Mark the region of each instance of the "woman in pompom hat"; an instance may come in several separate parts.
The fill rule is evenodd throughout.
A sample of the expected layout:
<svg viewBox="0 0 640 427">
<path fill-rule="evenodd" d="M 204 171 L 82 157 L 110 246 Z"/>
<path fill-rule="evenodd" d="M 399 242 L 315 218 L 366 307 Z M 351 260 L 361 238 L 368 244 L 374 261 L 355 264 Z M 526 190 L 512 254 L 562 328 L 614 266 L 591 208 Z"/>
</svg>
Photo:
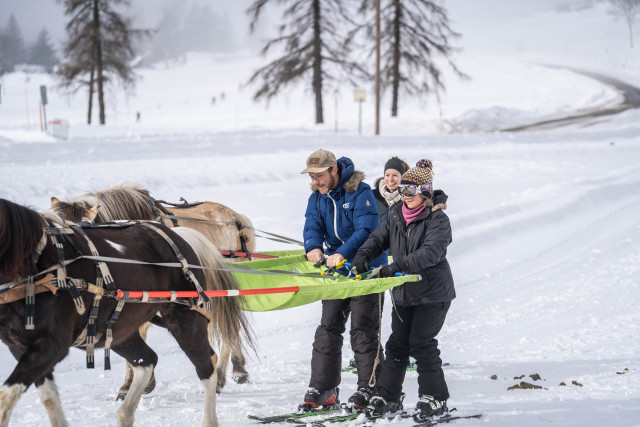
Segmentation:
<svg viewBox="0 0 640 427">
<path fill-rule="evenodd" d="M 424 159 L 403 174 L 399 190 L 403 197 L 403 203 L 391 211 L 383 224 L 375 230 L 359 249 L 352 263 L 359 272 L 367 271 L 369 262 L 388 248 L 393 255 L 393 262 L 379 271 L 379 277 L 389 277 L 399 272 L 421 275 L 422 279 L 416 282 L 409 282 L 391 289 L 391 295 L 393 300 L 392 331 L 385 348 L 386 357 L 367 410 L 375 415 L 395 411 L 401 408 L 402 386 L 410 355 L 416 359 L 418 376 L 419 400 L 416 406 L 415 417 L 421 421 L 447 412 L 446 401 L 449 397 L 436 338 L 443 325 L 448 310 L 455 295 L 454 283 L 449 264 L 446 258 L 447 248 L 453 239 L 449 219 L 445 213 L 447 196 L 442 190 L 433 191 L 433 167 L 431 161 Z"/>
<path fill-rule="evenodd" d="M 394 156 L 385 163 L 383 176 L 377 179 L 373 186 L 373 192 L 376 199 L 380 221 L 381 225 L 384 222 L 389 212 L 395 207 L 402 203 L 402 197 L 398 190 L 403 174 L 410 168 L 406 162 L 398 157 Z"/>
</svg>

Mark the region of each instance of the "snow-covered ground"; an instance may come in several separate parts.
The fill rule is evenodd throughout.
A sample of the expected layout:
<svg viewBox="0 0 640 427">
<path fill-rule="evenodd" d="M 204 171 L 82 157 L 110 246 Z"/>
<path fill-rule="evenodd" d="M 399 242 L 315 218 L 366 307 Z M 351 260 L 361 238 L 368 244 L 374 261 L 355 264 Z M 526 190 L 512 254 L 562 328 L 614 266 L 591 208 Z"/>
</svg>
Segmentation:
<svg viewBox="0 0 640 427">
<path fill-rule="evenodd" d="M 523 2 L 520 10 L 510 1 L 486 0 L 483 8 L 469 8 L 471 1 L 450 1 L 455 28 L 465 36 L 458 64 L 473 79 L 463 83 L 451 77 L 441 110 L 414 100 L 401 105 L 400 118 L 391 120 L 383 103 L 382 136 L 372 137 L 372 103 L 363 106 L 363 136 L 358 135 L 358 111 L 350 88 L 342 87 L 338 101 L 339 133 L 334 133 L 334 98 L 326 97 L 325 126 L 313 126 L 312 104 L 301 88 L 273 102 L 269 110 L 250 101 L 251 90 L 239 88 L 260 60 L 248 51 L 225 57 L 190 56 L 186 65 L 144 70 L 135 97 L 111 93 L 106 128 L 84 126 L 85 93 L 66 99 L 50 89 L 48 116 L 70 120 L 72 138 L 62 142 L 35 130 L 38 85 L 51 83 L 45 75 L 31 75 L 26 91 L 30 108 L 30 130 L 26 126 L 24 74 L 4 75 L 0 117 L 0 196 L 44 211 L 51 196 L 63 198 L 124 182 L 140 183 L 164 200 L 214 200 L 249 216 L 257 229 L 300 238 L 309 188 L 307 177 L 299 173 L 309 152 L 321 147 L 352 158 L 370 183 L 380 176 L 387 157 L 397 154 L 411 163 L 425 157 L 434 160 L 436 186 L 450 194 L 448 211 L 455 236 L 449 254 L 458 293 L 439 339 L 451 396 L 449 405 L 462 413 L 483 412 L 482 419 L 460 421 L 451 425 L 534 426 L 551 424 L 566 426 L 640 426 L 640 220 L 640 112 L 633 110 L 586 126 L 522 133 L 479 132 L 618 102 L 620 94 L 581 75 L 539 64 L 568 64 L 605 73 L 637 84 L 640 76 L 626 65 L 633 61 L 633 51 L 625 52 L 625 27 L 607 15 L 605 6 L 563 13 L 548 2 Z M 252 383 L 241 385 L 230 382 L 218 399 L 218 418 L 223 426 L 252 426 L 246 415 L 285 412 L 298 406 L 307 387 L 313 334 L 320 316 L 319 303 L 294 309 L 252 314 L 260 351 L 248 363 Z M 143 397 L 137 413 L 137 425 L 201 425 L 203 393 L 191 364 L 164 330 L 153 328 L 148 341 L 159 355 L 156 391 Z M 114 356 L 112 371 L 102 371 L 100 352 L 96 371 L 86 371 L 83 352 L 74 349 L 55 371 L 70 425 L 117 425 L 115 395 L 124 375 L 124 361 Z M 18 402 L 10 425 L 35 426 L 46 424 L 46 414 L 33 388 Z M 416 373 L 410 371 L 405 379 L 406 406 L 412 408 L 417 400 Z M 6 378 L 16 364 L 4 345 L 0 349 L 0 378 Z M 355 389 L 355 375 L 344 373 L 340 390 L 344 401 Z M 293 248 L 261 238 L 258 250 Z M 507 390 L 523 380 L 543 389 Z M 389 334 L 391 305 L 384 311 L 384 340 Z M 347 339 L 342 357 L 345 366 L 351 357 Z M 489 17 L 487 6 L 502 12 Z"/>
</svg>

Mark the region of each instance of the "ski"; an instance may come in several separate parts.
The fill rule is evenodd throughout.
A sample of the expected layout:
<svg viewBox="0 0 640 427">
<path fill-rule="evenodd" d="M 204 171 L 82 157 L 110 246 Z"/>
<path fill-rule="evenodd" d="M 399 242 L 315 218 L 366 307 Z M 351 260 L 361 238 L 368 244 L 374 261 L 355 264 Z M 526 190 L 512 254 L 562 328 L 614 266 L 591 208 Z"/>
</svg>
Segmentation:
<svg viewBox="0 0 640 427">
<path fill-rule="evenodd" d="M 284 422 L 290 419 L 295 419 L 308 417 L 329 414 L 333 414 L 341 411 L 342 409 L 340 405 L 330 405 L 330 406 L 303 412 L 299 411 L 288 413 L 269 416 L 246 415 L 249 419 L 257 421 L 261 424 Z"/>
<path fill-rule="evenodd" d="M 418 423 L 412 427 L 420 427 L 431 426 L 439 424 L 447 423 L 455 420 L 476 418 L 480 418 L 483 414 L 475 414 L 471 415 L 446 415 L 442 417 L 438 418 L 431 418 L 423 420 L 417 419 L 413 416 L 413 420 Z"/>
<path fill-rule="evenodd" d="M 286 421 L 295 424 L 305 424 L 312 427 L 325 427 L 329 424 L 351 421 L 359 422 L 359 424 L 366 425 L 374 422 L 377 420 L 393 420 L 398 417 L 403 418 L 411 418 L 411 415 L 403 411 L 392 414 L 387 414 L 380 416 L 368 416 L 368 418 L 364 412 L 359 412 L 350 414 L 331 416 L 316 421 L 308 422 L 308 423 L 302 420 L 296 420 L 292 419 Z M 362 421 L 357 419 L 362 416 Z"/>
</svg>

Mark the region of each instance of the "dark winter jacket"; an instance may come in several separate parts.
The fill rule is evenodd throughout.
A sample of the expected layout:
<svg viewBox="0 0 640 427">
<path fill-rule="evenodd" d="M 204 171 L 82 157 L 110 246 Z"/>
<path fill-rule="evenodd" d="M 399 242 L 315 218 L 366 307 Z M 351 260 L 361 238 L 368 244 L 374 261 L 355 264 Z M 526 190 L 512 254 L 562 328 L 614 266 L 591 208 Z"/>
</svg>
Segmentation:
<svg viewBox="0 0 640 427">
<path fill-rule="evenodd" d="M 376 200 L 381 225 L 385 221 L 388 214 L 393 208 L 402 204 L 402 199 L 390 206 L 388 204 L 384 196 L 380 193 L 379 186 L 380 182 L 385 178 L 380 176 L 375 182 L 373 189 L 373 193 Z"/>
<path fill-rule="evenodd" d="M 395 261 L 391 265 L 396 271 L 422 275 L 422 280 L 415 282 L 408 282 L 391 290 L 394 303 L 404 306 L 412 306 L 434 302 L 449 302 L 455 298 L 454 282 L 446 256 L 448 246 L 452 241 L 452 234 L 449 219 L 445 212 L 447 196 L 443 191 L 437 189 L 434 193 L 434 206 L 424 210 L 407 227 L 402 212 L 402 206 L 395 207 L 389 214 L 386 220 L 367 240 L 358 251 L 358 258 L 372 259 L 389 247 Z"/>
<path fill-rule="evenodd" d="M 353 163 L 350 159 L 343 157 L 337 160 L 340 178 L 337 187 L 326 194 L 321 194 L 313 184 L 305 215 L 305 222 L 303 234 L 305 251 L 308 252 L 315 248 L 319 248 L 328 255 L 339 253 L 348 261 L 352 260 L 360 246 L 379 225 L 378 213 L 374 197 L 369 185 L 363 182 L 364 174 L 355 170 Z M 381 251 L 372 262 L 372 266 L 386 264 L 387 255 Z M 326 244 L 326 250 L 322 247 Z"/>
</svg>

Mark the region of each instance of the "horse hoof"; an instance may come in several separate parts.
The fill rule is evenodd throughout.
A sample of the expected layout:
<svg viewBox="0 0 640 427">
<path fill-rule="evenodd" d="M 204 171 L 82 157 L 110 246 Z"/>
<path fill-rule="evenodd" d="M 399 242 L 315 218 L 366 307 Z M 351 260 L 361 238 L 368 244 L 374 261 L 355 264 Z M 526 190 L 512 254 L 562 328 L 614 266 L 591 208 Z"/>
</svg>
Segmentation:
<svg viewBox="0 0 640 427">
<path fill-rule="evenodd" d="M 249 374 L 243 374 L 239 375 L 236 375 L 232 376 L 232 378 L 236 383 L 241 384 L 249 383 Z"/>
<path fill-rule="evenodd" d="M 145 388 L 143 392 L 143 394 L 148 394 L 152 392 L 155 388 L 156 383 L 155 378 L 153 376 Z"/>
<path fill-rule="evenodd" d="M 116 402 L 125 399 L 127 393 L 125 392 L 120 392 L 117 394 L 116 401 Z"/>
</svg>

